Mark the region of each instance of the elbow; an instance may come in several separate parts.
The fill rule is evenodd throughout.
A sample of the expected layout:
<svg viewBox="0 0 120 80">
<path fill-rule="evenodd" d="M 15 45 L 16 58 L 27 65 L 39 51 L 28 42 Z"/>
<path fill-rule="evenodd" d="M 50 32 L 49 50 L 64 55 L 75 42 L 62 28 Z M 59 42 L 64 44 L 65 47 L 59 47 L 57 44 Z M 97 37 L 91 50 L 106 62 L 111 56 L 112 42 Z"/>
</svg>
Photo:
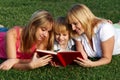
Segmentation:
<svg viewBox="0 0 120 80">
<path fill-rule="evenodd" d="M 107 64 L 111 63 L 112 59 L 113 58 L 107 58 L 107 63 L 105 64 Z"/>
</svg>

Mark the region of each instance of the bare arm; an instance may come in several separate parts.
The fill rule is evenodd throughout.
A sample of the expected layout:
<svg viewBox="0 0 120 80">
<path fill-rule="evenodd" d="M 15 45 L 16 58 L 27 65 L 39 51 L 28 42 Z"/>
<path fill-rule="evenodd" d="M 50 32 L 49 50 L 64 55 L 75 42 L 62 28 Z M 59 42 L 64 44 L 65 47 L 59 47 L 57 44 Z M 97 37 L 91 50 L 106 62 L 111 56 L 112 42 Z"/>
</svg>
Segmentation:
<svg viewBox="0 0 120 80">
<path fill-rule="evenodd" d="M 38 68 L 46 65 L 50 62 L 52 57 L 49 55 L 44 56 L 39 58 L 38 59 L 37 54 L 36 52 L 31 60 L 26 60 L 28 61 L 24 60 L 26 61 L 20 61 L 20 62 L 15 64 L 13 67 L 14 68 L 20 70 L 26 70 Z"/>
<path fill-rule="evenodd" d="M 106 41 L 101 43 L 102 49 L 103 52 L 101 53 L 103 53 L 101 59 L 97 60 L 99 61 L 94 61 L 92 66 L 98 66 L 110 63 L 112 59 L 112 55 L 114 47 L 114 37 L 111 37 L 110 39 Z"/>
<path fill-rule="evenodd" d="M 84 59 L 88 59 L 87 53 L 85 51 L 81 42 L 79 41 L 75 41 L 76 46 L 76 50 L 81 52 L 82 55 Z"/>
<path fill-rule="evenodd" d="M 35 53 L 32 59 L 28 59 L 20 60 L 19 63 L 15 64 L 13 67 L 13 68 L 21 70 L 26 70 L 33 69 L 47 65 L 51 60 L 52 56 L 48 55 L 38 58 L 37 53 Z M 41 50 L 46 50 L 47 49 L 46 45 L 47 47 L 48 38 L 45 39 L 47 40 L 42 41 L 37 48 Z"/>
<path fill-rule="evenodd" d="M 16 45 L 17 33 L 15 29 L 11 29 L 7 32 L 6 37 L 6 48 L 7 58 L 10 59 L 16 59 Z"/>
<path fill-rule="evenodd" d="M 49 55 L 42 57 L 38 58 L 37 55 L 38 54 L 34 54 L 33 58 L 31 59 L 23 59 L 25 60 L 21 59 L 17 59 L 16 56 L 16 47 L 17 33 L 15 29 L 12 29 L 8 31 L 6 37 L 6 49 L 7 57 L 8 59 L 1 64 L 0 65 L 0 69 L 3 70 L 8 70 L 12 68 L 18 69 L 21 70 L 25 70 L 32 69 L 44 66 L 48 64 L 51 60 L 52 57 Z M 41 49 L 46 49 L 45 45 L 46 46 L 47 45 L 41 44 L 40 45 L 38 48 Z"/>
<path fill-rule="evenodd" d="M 15 46 L 16 40 L 16 34 L 17 36 L 16 31 L 15 29 L 11 29 L 7 32 L 6 36 L 5 40 L 6 38 L 6 50 L 7 60 L 5 61 L 1 64 L 0 65 L 0 69 L 4 70 L 8 70 L 8 69 L 12 68 L 12 67 L 14 64 L 19 62 L 18 58 L 17 60 L 16 57 L 16 44 Z"/>
<path fill-rule="evenodd" d="M 79 60 L 75 60 L 75 62 L 82 66 L 87 67 L 93 67 L 107 64 L 111 62 L 112 56 L 114 45 L 114 37 L 112 37 L 106 41 L 102 42 L 101 45 L 102 49 L 103 53 L 102 51 L 102 56 L 99 60 L 95 61 L 88 60 L 90 59 L 85 60 L 78 58 L 77 59 Z"/>
</svg>

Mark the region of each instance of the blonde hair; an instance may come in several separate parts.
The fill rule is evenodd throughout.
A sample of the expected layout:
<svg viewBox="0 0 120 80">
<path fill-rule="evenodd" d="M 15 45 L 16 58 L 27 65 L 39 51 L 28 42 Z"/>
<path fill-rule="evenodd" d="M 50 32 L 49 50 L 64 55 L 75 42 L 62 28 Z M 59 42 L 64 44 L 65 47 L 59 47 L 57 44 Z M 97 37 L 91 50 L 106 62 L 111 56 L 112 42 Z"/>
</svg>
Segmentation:
<svg viewBox="0 0 120 80">
<path fill-rule="evenodd" d="M 21 49 L 20 47 L 21 51 L 26 52 L 30 52 L 30 48 L 32 47 L 36 40 L 36 38 L 35 34 L 37 30 L 38 27 L 43 27 L 48 23 L 54 24 L 53 23 L 54 21 L 51 14 L 47 11 L 43 10 L 39 10 L 37 11 L 34 13 L 33 13 L 32 17 L 31 17 L 29 22 L 28 22 L 27 26 L 23 28 L 21 39 Z M 48 43 L 49 43 L 48 49 L 50 49 L 50 46 L 52 49 L 53 43 L 51 39 L 53 38 L 51 38 L 50 37 L 52 37 L 52 31 L 50 31 L 49 34 L 49 39 Z"/>
<path fill-rule="evenodd" d="M 69 36 L 70 39 L 70 30 L 66 22 L 66 18 L 64 17 L 58 17 L 55 23 L 54 30 L 54 34 L 56 34 L 63 33 L 63 34 L 67 32 L 68 32 Z"/>
<path fill-rule="evenodd" d="M 83 4 L 77 4 L 75 5 L 68 11 L 67 16 L 67 21 L 70 25 L 71 24 L 74 22 L 74 19 L 77 19 L 81 24 L 84 29 L 85 33 L 89 39 L 91 39 L 93 34 L 93 30 L 96 25 L 103 20 L 97 17 L 92 13 L 88 7 Z"/>
</svg>

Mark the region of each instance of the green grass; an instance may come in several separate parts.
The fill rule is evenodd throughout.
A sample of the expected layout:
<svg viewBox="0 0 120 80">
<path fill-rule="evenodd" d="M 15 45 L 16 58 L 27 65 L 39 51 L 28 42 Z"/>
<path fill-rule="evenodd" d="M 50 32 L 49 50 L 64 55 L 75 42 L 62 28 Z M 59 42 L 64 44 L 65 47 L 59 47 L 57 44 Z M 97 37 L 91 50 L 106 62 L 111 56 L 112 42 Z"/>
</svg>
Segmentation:
<svg viewBox="0 0 120 80">
<path fill-rule="evenodd" d="M 33 12 L 34 12 L 39 9 L 43 9 L 47 10 L 51 12 L 55 19 L 59 16 L 64 16 L 69 8 L 70 8 L 70 6 L 76 3 L 81 3 L 85 4 L 92 10 L 95 15 L 101 17 L 112 20 L 115 23 L 119 21 L 120 19 L 120 9 L 119 4 L 120 6 L 120 0 L 68 0 L 70 1 L 64 0 L 0 0 L 0 24 L 2 24 L 5 26 L 10 28 L 16 25 L 22 26 L 26 25 L 26 24 Z M 8 71 L 0 71 L 0 80 L 118 80 L 120 79 L 119 75 L 120 77 L 120 55 L 116 55 L 118 56 L 113 56 L 112 62 L 110 64 L 98 67 L 90 68 L 84 68 L 77 65 L 70 65 L 64 68 L 64 67 L 55 68 L 48 65 L 47 66 L 32 70 L 26 71 L 21 71 L 13 69 L 12 69 Z M 1 60 L 0 60 L 1 63 L 3 61 Z"/>
</svg>

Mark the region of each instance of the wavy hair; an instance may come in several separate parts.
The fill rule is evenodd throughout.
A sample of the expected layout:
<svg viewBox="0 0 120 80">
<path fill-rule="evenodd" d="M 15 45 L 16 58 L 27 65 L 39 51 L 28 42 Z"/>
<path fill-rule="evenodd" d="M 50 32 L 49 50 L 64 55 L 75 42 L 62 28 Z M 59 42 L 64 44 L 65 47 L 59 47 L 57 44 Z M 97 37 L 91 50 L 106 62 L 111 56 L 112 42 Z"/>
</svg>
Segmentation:
<svg viewBox="0 0 120 80">
<path fill-rule="evenodd" d="M 51 23 L 52 25 L 54 22 L 54 21 L 51 14 L 47 11 L 43 10 L 38 10 L 40 11 L 36 11 L 35 14 L 34 12 L 28 23 L 23 29 L 21 39 L 21 48 L 20 46 L 21 51 L 26 52 L 30 52 L 30 48 L 32 47 L 36 40 L 35 34 L 36 32 L 38 27 L 40 27 L 45 26 L 47 22 Z M 49 34 L 49 41 L 48 39 L 49 46 L 47 46 L 47 49 L 51 49 L 53 45 L 52 36 L 52 32 L 54 31 L 50 31 Z"/>
<path fill-rule="evenodd" d="M 71 24 L 74 22 L 74 19 L 77 19 L 81 24 L 85 32 L 85 33 L 89 39 L 91 39 L 93 34 L 94 34 L 93 31 L 94 27 L 100 22 L 103 20 L 103 19 L 96 17 L 91 11 L 88 7 L 83 4 L 76 4 L 75 6 L 74 4 L 68 12 L 67 15 L 67 21 L 70 25 Z"/>
</svg>

